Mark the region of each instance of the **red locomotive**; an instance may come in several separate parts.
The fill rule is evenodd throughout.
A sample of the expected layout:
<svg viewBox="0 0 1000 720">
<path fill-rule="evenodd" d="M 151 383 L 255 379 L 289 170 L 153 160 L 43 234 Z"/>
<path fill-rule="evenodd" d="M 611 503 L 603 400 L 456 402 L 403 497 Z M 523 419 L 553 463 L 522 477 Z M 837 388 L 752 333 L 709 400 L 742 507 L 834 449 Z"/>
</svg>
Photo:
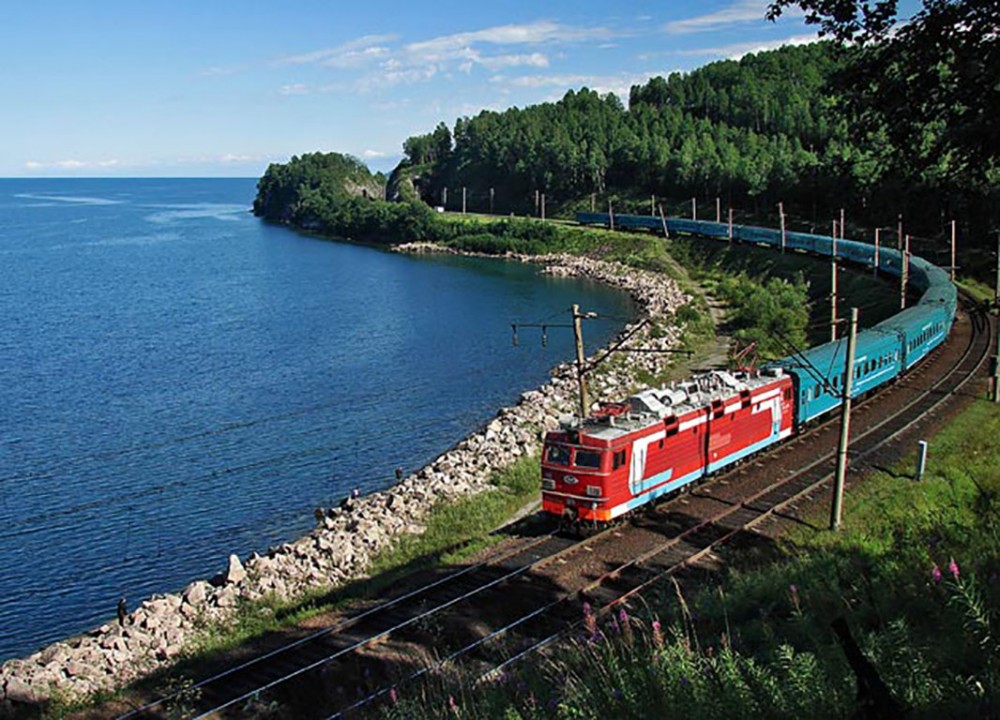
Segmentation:
<svg viewBox="0 0 1000 720">
<path fill-rule="evenodd" d="M 576 418 L 563 422 L 560 430 L 546 433 L 542 461 L 542 491 L 543 511 L 560 517 L 565 525 L 604 524 L 658 497 L 674 491 L 793 434 L 793 387 L 791 378 L 777 368 L 758 373 L 712 371 L 664 389 L 647 389 L 618 404 L 605 405 L 583 421 Z"/>
</svg>

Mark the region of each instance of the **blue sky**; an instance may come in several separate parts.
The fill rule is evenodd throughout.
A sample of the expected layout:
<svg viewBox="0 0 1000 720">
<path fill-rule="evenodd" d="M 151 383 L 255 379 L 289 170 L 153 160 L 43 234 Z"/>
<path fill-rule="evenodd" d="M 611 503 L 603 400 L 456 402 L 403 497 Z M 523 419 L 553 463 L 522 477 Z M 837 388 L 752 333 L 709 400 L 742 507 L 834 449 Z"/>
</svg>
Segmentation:
<svg viewBox="0 0 1000 720">
<path fill-rule="evenodd" d="M 795 12 L 773 24 L 763 19 L 767 0 L 510 2 L 431 1 L 426 3 L 228 0 L 90 0 L 4 1 L 4 21 L 0 31 L 0 139 L 0 177 L 105 176 L 259 176 L 269 162 L 316 150 L 347 152 L 364 159 L 373 169 L 389 170 L 399 159 L 404 138 L 485 108 L 500 109 L 558 99 L 571 87 L 627 94 L 629 86 L 651 77 L 790 42 L 804 43 L 816 35 Z"/>
</svg>

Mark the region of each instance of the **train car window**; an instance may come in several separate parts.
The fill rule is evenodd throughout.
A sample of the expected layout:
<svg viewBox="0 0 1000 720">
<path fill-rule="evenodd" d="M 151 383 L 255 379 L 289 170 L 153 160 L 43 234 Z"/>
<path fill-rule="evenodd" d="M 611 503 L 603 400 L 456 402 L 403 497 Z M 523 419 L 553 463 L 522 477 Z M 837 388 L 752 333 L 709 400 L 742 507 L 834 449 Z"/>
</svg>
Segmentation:
<svg viewBox="0 0 1000 720">
<path fill-rule="evenodd" d="M 624 465 L 625 465 L 625 460 L 626 452 L 624 449 L 614 453 L 613 458 L 613 469 L 616 469 Z"/>
<path fill-rule="evenodd" d="M 557 445 L 551 445 L 547 448 L 546 455 L 546 461 L 553 464 L 564 465 L 568 466 L 570 459 L 570 449 L 563 446 Z"/>
<path fill-rule="evenodd" d="M 600 468 L 601 460 L 601 452 L 591 451 L 577 450 L 575 456 L 574 465 L 578 467 L 591 468 Z"/>
</svg>

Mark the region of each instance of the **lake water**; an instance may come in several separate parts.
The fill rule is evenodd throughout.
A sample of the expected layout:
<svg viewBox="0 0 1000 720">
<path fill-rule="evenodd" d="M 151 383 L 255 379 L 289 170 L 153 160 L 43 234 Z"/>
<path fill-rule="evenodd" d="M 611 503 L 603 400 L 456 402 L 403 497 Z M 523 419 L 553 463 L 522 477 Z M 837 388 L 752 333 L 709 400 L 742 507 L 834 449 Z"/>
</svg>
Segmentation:
<svg viewBox="0 0 1000 720">
<path fill-rule="evenodd" d="M 627 296 L 585 281 L 542 277 L 534 267 L 500 261 L 445 257 L 413 257 L 311 238 L 260 222 L 249 213 L 256 180 L 0 180 L 0 605 L 0 661 L 113 618 L 117 598 L 127 594 L 131 606 L 152 593 L 178 590 L 191 580 L 223 571 L 228 553 L 249 554 L 308 531 L 315 506 L 336 502 L 356 485 L 369 492 L 390 485 L 395 466 L 414 471 L 493 416 L 499 406 L 516 402 L 519 392 L 544 383 L 553 364 L 573 357 L 572 332 L 552 329 L 547 348 L 526 330 L 512 348 L 510 322 L 567 322 L 572 302 L 608 317 L 585 325 L 588 353 L 609 340 L 635 311 Z"/>
</svg>

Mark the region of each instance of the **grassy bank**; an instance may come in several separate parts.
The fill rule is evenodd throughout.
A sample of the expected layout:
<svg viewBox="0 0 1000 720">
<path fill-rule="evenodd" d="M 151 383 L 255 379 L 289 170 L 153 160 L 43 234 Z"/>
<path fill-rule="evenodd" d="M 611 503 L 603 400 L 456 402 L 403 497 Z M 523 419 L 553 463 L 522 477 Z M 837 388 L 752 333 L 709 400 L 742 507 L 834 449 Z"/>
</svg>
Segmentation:
<svg viewBox="0 0 1000 720">
<path fill-rule="evenodd" d="M 409 698 L 402 692 L 392 717 L 562 718 L 647 717 L 750 718 L 845 718 L 858 711 L 855 676 L 830 626 L 834 619 L 843 618 L 899 708 L 910 708 L 909 718 L 997 717 L 999 712 L 1000 648 L 997 602 L 1000 598 L 1000 452 L 994 440 L 1000 433 L 1000 409 L 978 400 L 932 440 L 930 467 L 922 482 L 912 481 L 912 457 L 870 478 L 847 495 L 844 530 L 835 533 L 803 526 L 769 548 L 727 553 L 727 571 L 704 580 L 696 591 L 668 584 L 622 615 L 598 619 L 581 610 L 583 626 L 579 638 L 550 657 L 519 668 L 494 684 L 473 689 L 469 682 L 458 682 L 429 697 Z M 815 517 L 815 527 L 825 527 L 825 511 Z"/>
</svg>

